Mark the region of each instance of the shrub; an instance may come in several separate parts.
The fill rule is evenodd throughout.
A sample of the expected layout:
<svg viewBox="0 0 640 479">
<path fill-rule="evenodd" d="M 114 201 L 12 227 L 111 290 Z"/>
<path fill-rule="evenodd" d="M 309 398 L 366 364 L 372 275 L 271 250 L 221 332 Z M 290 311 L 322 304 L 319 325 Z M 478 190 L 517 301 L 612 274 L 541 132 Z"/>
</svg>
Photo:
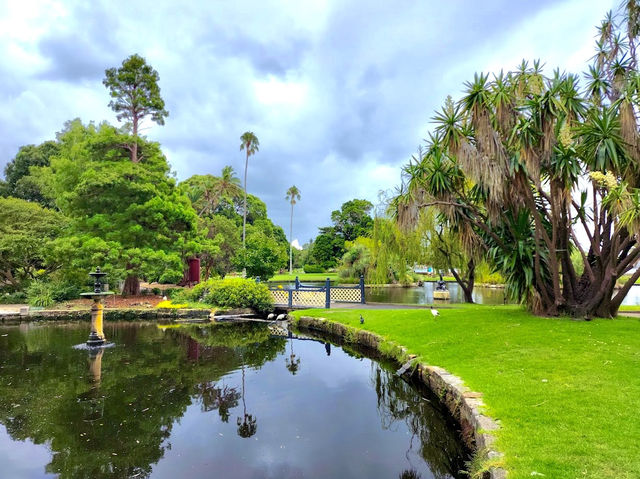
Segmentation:
<svg viewBox="0 0 640 479">
<path fill-rule="evenodd" d="M 261 313 L 272 310 L 273 306 L 273 301 L 267 286 L 249 279 L 232 278 L 221 280 L 215 280 L 202 283 L 203 289 L 207 291 L 204 296 L 204 301 L 221 307 L 238 308 L 249 308 Z"/>
<path fill-rule="evenodd" d="M 162 291 L 160 288 L 156 287 L 155 287 L 151 289 L 152 294 L 157 296 L 161 295 Z"/>
<path fill-rule="evenodd" d="M 313 264 L 305 264 L 303 268 L 305 273 L 321 273 L 325 272 L 325 270 L 321 265 Z"/>
<path fill-rule="evenodd" d="M 44 282 L 39 280 L 36 280 L 31 283 L 27 290 L 27 297 L 29 305 L 39 307 L 47 307 L 55 303 L 54 296 L 54 287 L 53 283 Z"/>
<path fill-rule="evenodd" d="M 0 304 L 19 304 L 27 302 L 27 296 L 26 292 L 22 291 L 10 293 L 7 292 L 0 295 Z"/>
<path fill-rule="evenodd" d="M 156 308 L 161 309 L 180 309 L 187 308 L 189 304 L 175 304 L 170 300 L 164 300 L 162 301 L 156 305 Z"/>
<path fill-rule="evenodd" d="M 52 281 L 48 284 L 52 284 L 53 298 L 54 302 L 59 302 L 73 299 L 77 299 L 81 295 L 79 294 L 86 290 L 80 285 L 74 282 L 70 281 Z"/>
<path fill-rule="evenodd" d="M 158 282 L 162 284 L 176 284 L 181 281 L 183 277 L 183 272 L 168 270 L 162 274 L 159 279 Z"/>
</svg>

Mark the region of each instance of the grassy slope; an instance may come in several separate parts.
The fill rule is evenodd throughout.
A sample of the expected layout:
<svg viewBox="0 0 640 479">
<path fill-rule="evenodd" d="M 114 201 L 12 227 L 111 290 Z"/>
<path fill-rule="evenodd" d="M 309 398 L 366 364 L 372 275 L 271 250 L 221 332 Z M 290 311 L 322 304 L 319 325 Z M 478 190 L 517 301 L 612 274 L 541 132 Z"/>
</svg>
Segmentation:
<svg viewBox="0 0 640 479">
<path fill-rule="evenodd" d="M 296 276 L 298 276 L 300 281 L 324 281 L 327 277 L 332 281 L 338 280 L 338 276 L 337 273 L 294 273 L 292 274 L 287 273 L 283 274 L 277 274 L 270 278 L 270 281 L 294 281 Z"/>
<path fill-rule="evenodd" d="M 363 327 L 407 347 L 411 352 L 419 354 L 424 362 L 440 366 L 461 377 L 472 390 L 483 392 L 488 414 L 502 422 L 497 447 L 506 454 L 505 463 L 511 478 L 531 478 L 534 471 L 550 478 L 640 478 L 640 455 L 637 450 L 640 436 L 640 320 L 627 318 L 586 322 L 534 317 L 515 306 L 472 306 L 453 309 L 442 309 L 440 318 L 434 319 L 428 310 L 309 310 L 295 314 L 326 317 L 360 329 L 359 313 L 367 319 Z"/>
</svg>

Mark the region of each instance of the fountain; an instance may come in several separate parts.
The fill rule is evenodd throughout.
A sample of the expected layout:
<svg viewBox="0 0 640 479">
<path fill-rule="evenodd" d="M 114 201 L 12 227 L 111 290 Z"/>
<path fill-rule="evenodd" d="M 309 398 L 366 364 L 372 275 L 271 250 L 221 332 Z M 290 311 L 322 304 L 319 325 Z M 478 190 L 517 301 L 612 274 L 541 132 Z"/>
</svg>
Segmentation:
<svg viewBox="0 0 640 479">
<path fill-rule="evenodd" d="M 443 278 L 441 271 L 439 274 L 440 279 L 437 281 L 436 286 L 433 292 L 433 296 L 434 300 L 450 300 L 450 293 Z"/>
<path fill-rule="evenodd" d="M 103 330 L 103 309 L 102 298 L 115 293 L 108 291 L 103 291 L 103 277 L 107 275 L 97 267 L 95 272 L 88 273 L 94 279 L 94 292 L 81 293 L 81 296 L 90 297 L 94 300 L 91 310 L 91 331 L 88 339 L 86 343 L 88 347 L 93 348 L 106 346 L 106 339 Z"/>
</svg>

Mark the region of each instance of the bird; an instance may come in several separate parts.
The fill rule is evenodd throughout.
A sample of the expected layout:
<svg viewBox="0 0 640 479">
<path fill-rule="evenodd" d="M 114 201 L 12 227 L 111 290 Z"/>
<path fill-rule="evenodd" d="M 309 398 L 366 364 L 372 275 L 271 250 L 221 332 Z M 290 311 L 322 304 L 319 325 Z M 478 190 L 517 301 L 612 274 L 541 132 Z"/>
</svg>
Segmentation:
<svg viewBox="0 0 640 479">
<path fill-rule="evenodd" d="M 365 321 L 362 315 L 360 315 L 360 324 L 364 324 Z"/>
<path fill-rule="evenodd" d="M 277 316 L 273 313 L 270 313 L 267 317 L 268 320 L 272 320 Z"/>
<path fill-rule="evenodd" d="M 168 299 L 166 295 L 162 297 L 163 302 L 164 301 L 168 301 L 166 300 Z"/>
<path fill-rule="evenodd" d="M 432 315 L 435 317 L 439 316 L 439 311 L 436 309 L 432 307 L 430 310 Z"/>
<path fill-rule="evenodd" d="M 277 316 L 276 320 L 278 321 L 282 321 L 286 319 L 286 315 L 285 314 L 281 314 Z"/>
</svg>

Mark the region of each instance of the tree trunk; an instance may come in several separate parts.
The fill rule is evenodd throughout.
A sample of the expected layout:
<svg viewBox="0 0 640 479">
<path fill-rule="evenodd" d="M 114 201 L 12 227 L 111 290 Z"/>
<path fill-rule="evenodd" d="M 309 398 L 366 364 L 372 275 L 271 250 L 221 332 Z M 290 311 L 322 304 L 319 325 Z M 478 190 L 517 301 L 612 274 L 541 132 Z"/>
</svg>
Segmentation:
<svg viewBox="0 0 640 479">
<path fill-rule="evenodd" d="M 291 205 L 290 226 L 290 252 L 289 257 L 290 255 L 289 268 L 289 273 L 292 274 L 292 232 L 293 212 L 293 202 Z"/>
<path fill-rule="evenodd" d="M 474 303 L 473 298 L 473 291 L 475 279 L 475 263 L 473 259 L 470 259 L 467 266 L 468 267 L 467 278 L 465 279 L 460 277 L 456 270 L 451 266 L 449 268 L 456 281 L 462 290 L 464 295 L 464 299 L 466 303 Z"/>
<path fill-rule="evenodd" d="M 246 247 L 246 227 L 247 205 L 247 173 L 248 167 L 249 151 L 249 147 L 247 144 L 247 152 L 245 165 L 244 180 L 244 196 L 243 219 L 243 233 L 242 237 L 243 243 L 243 249 L 247 248 Z"/>
<path fill-rule="evenodd" d="M 140 285 L 139 278 L 135 275 L 131 275 L 126 277 L 122 293 L 123 296 L 136 296 L 140 295 Z"/>
<path fill-rule="evenodd" d="M 134 114 L 132 123 L 133 123 L 132 131 L 133 129 L 133 137 L 134 141 L 131 147 L 131 161 L 137 164 L 138 160 L 138 146 L 137 142 L 138 136 L 138 118 Z"/>
</svg>

